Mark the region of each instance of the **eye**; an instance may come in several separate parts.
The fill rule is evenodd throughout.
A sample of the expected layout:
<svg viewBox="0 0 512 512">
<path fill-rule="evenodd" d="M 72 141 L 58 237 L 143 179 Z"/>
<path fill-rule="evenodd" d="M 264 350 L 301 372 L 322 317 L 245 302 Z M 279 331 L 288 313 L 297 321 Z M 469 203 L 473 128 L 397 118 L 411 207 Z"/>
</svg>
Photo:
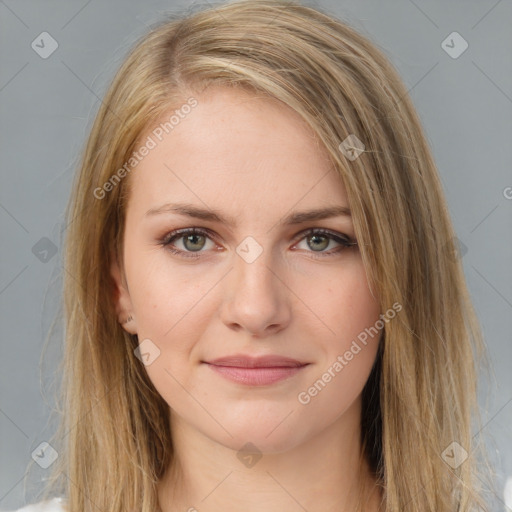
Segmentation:
<svg viewBox="0 0 512 512">
<path fill-rule="evenodd" d="M 328 257 L 338 254 L 345 249 L 357 245 L 356 241 L 350 237 L 344 234 L 340 234 L 323 229 L 314 228 L 301 233 L 300 236 L 300 242 L 304 241 L 308 249 L 312 249 L 312 256 L 317 258 L 320 257 Z M 328 252 L 325 250 L 332 242 L 339 245 Z M 294 247 L 299 246 L 296 243 Z"/>
<path fill-rule="evenodd" d="M 198 254 L 193 254 L 201 251 L 207 245 L 206 242 L 208 239 L 211 243 L 212 234 L 208 231 L 201 228 L 186 228 L 174 231 L 165 236 L 161 243 L 161 245 L 165 247 L 173 253 L 181 256 L 195 259 L 201 256 Z M 175 240 L 180 240 L 185 250 L 176 248 L 173 244 Z"/>
<path fill-rule="evenodd" d="M 173 231 L 160 240 L 160 244 L 172 253 L 182 257 L 195 259 L 199 258 L 203 248 L 208 249 L 208 241 L 215 245 L 213 241 L 214 235 L 207 229 L 195 228 L 186 228 Z M 352 246 L 356 246 L 357 242 L 348 236 L 323 229 L 313 228 L 301 233 L 294 239 L 301 243 L 303 240 L 308 248 L 313 250 L 304 249 L 308 252 L 312 253 L 313 258 L 332 256 L 339 253 L 343 250 Z M 328 252 L 324 251 L 333 242 L 339 245 Z M 175 244 L 176 241 L 180 241 L 183 249 L 177 248 Z M 299 243 L 296 242 L 293 247 L 298 247 Z"/>
</svg>

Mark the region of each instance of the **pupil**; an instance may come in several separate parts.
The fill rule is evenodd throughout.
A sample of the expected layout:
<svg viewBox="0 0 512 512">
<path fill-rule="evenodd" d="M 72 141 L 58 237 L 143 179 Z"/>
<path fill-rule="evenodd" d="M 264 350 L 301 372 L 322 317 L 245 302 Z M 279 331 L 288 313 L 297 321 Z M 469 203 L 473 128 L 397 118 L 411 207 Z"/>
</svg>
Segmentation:
<svg viewBox="0 0 512 512">
<path fill-rule="evenodd" d="M 187 243 L 191 240 L 192 244 L 197 243 L 197 239 L 199 238 L 203 238 L 204 240 L 204 236 L 195 234 L 193 234 L 185 237 L 185 247 L 190 250 L 195 251 L 200 250 L 204 245 L 204 241 L 203 239 L 203 244 L 200 244 L 200 247 L 189 247 Z M 196 242 L 193 241 L 196 240 Z"/>
<path fill-rule="evenodd" d="M 325 249 L 328 245 L 329 241 L 328 238 L 322 235 L 312 235 L 311 237 L 310 235 L 310 240 L 314 240 L 318 241 L 318 239 L 323 239 L 324 241 L 324 243 L 322 247 L 319 248 L 321 249 Z M 315 248 L 308 244 L 308 245 L 313 249 Z M 316 245 L 317 248 L 320 246 Z"/>
</svg>

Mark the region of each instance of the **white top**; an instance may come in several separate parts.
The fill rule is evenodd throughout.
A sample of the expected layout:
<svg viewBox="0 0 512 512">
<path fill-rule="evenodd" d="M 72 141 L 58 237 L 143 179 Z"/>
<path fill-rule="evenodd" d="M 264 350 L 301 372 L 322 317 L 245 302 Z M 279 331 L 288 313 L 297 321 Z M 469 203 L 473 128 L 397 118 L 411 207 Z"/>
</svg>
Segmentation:
<svg viewBox="0 0 512 512">
<path fill-rule="evenodd" d="M 60 498 L 54 498 L 50 500 L 29 505 L 12 512 L 65 512 L 64 503 L 64 499 L 59 497 Z"/>
</svg>

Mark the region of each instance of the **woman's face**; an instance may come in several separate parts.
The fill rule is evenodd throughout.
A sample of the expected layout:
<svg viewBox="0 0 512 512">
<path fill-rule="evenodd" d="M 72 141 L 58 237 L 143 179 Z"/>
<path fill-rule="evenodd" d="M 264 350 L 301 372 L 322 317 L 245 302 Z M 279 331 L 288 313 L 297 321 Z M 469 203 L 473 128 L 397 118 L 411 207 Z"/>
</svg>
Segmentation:
<svg viewBox="0 0 512 512">
<path fill-rule="evenodd" d="M 137 334 L 145 367 L 154 386 L 172 409 L 172 417 L 223 445 L 238 449 L 249 441 L 262 451 L 277 452 L 291 448 L 344 421 L 359 419 L 361 393 L 375 359 L 379 337 L 358 343 L 358 335 L 376 323 L 380 312 L 377 298 L 371 295 L 358 246 L 344 246 L 344 241 L 356 237 L 350 216 L 342 213 L 349 205 L 342 182 L 310 131 L 296 113 L 281 104 L 240 91 L 215 88 L 196 98 L 199 103 L 167 133 L 147 132 L 155 144 L 130 174 L 132 193 L 127 207 L 124 246 L 124 280 L 115 264 L 111 270 L 119 289 L 117 308 L 120 318 L 133 317 L 124 329 Z M 305 213 L 334 207 L 341 211 L 326 218 Z M 242 358 L 277 357 L 264 363 L 252 360 L 254 368 L 243 368 Z M 172 233 L 197 227 L 197 233 Z M 293 368 L 287 357 L 305 365 Z M 232 357 L 236 359 L 212 364 L 215 359 Z M 312 232 L 325 229 L 329 234 Z"/>
</svg>

